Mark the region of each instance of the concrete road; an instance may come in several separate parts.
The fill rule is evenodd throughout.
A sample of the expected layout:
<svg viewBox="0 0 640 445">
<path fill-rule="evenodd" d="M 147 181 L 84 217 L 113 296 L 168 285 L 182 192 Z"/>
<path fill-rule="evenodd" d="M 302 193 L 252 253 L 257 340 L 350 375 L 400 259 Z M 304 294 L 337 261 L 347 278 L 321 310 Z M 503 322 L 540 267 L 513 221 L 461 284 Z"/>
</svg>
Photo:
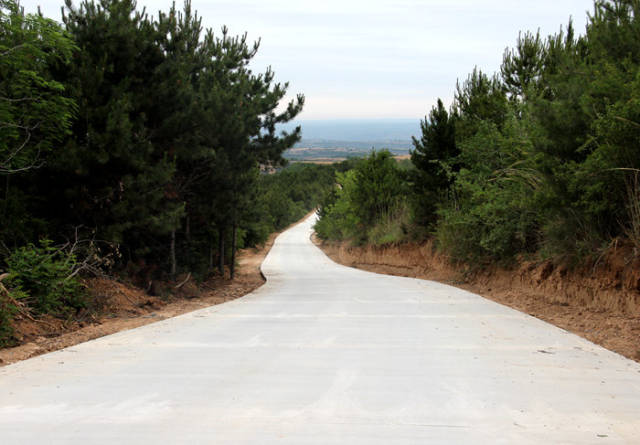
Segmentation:
<svg viewBox="0 0 640 445">
<path fill-rule="evenodd" d="M 640 443 L 640 365 L 553 326 L 462 290 L 428 281 L 379 275 L 336 265 L 310 242 L 311 218 L 280 236 L 262 267 L 268 284 L 241 299 L 55 352 L 0 369 L 0 444 L 334 444 L 570 444 Z"/>
</svg>

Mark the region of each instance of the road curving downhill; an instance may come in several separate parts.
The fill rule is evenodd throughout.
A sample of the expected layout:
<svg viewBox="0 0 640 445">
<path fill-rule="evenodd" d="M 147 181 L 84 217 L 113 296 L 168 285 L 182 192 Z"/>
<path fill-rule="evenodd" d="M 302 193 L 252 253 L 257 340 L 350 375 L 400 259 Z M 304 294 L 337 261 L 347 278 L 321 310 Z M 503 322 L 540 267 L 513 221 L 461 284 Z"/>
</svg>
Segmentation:
<svg viewBox="0 0 640 445">
<path fill-rule="evenodd" d="M 549 324 L 463 290 L 430 281 L 374 274 L 341 266 L 328 259 L 310 240 L 314 216 L 280 235 L 262 266 L 268 283 L 246 297 L 0 368 L 0 437 L 3 445 L 26 443 L 77 444 L 83 443 L 337 444 L 564 443 L 597 444 L 634 443 L 640 436 L 640 365 Z"/>
</svg>

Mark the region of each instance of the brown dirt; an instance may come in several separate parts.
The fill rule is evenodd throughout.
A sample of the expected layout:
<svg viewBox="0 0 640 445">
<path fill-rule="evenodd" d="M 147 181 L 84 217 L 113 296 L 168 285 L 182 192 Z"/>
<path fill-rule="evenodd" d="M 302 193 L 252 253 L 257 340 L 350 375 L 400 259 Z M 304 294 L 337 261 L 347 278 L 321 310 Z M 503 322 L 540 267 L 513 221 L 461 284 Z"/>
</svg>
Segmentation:
<svg viewBox="0 0 640 445">
<path fill-rule="evenodd" d="M 374 272 L 427 279 L 441 282 L 468 290 L 546 321 L 636 361 L 640 362 L 640 259 L 629 246 L 619 246 L 609 251 L 595 266 L 572 269 L 546 261 L 541 262 L 521 261 L 517 266 L 507 269 L 493 266 L 473 271 L 451 264 L 446 257 L 436 251 L 432 243 L 353 247 L 345 243 L 322 243 L 314 239 L 326 254 L 338 263 Z"/>
<path fill-rule="evenodd" d="M 235 279 L 231 280 L 218 276 L 198 285 L 187 275 L 178 276 L 175 283 L 161 283 L 159 287 L 163 294 L 167 293 L 169 297 L 163 298 L 149 295 L 140 288 L 111 279 L 103 278 L 95 278 L 84 280 L 95 306 L 92 311 L 86 311 L 69 320 L 63 320 L 50 316 L 46 316 L 32 320 L 23 316 L 18 316 L 14 325 L 20 345 L 12 348 L 0 349 L 0 366 L 5 365 L 121 331 L 130 329 L 235 299 L 253 291 L 265 283 L 260 271 L 260 266 L 278 234 L 274 232 L 263 246 L 258 248 L 246 249 L 239 252 Z M 177 289 L 175 288 L 186 279 L 185 283 Z"/>
</svg>

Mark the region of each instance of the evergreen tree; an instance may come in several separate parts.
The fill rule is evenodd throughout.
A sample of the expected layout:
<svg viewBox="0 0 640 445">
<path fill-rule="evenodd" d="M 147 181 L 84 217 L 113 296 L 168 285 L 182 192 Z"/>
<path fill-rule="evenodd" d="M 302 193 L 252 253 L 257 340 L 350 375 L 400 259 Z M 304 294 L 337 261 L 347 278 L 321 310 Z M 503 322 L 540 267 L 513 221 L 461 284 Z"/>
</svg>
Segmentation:
<svg viewBox="0 0 640 445">
<path fill-rule="evenodd" d="M 188 268 L 193 267 L 202 260 L 192 251 L 198 247 L 192 235 L 192 227 L 206 226 L 206 222 L 198 208 L 199 198 L 198 184 L 210 173 L 215 157 L 215 142 L 203 137 L 203 130 L 208 125 L 206 113 L 201 100 L 200 83 L 206 60 L 200 40 L 202 33 L 201 18 L 191 9 L 191 3 L 187 0 L 181 12 L 173 5 L 168 13 L 159 12 L 157 24 L 159 42 L 164 58 L 155 70 L 152 83 L 157 86 L 155 94 L 150 99 L 149 110 L 150 138 L 156 150 L 174 160 L 175 172 L 165 194 L 165 198 L 174 205 L 184 205 L 184 212 L 180 217 L 179 225 L 175 224 L 166 238 L 157 247 L 157 256 L 168 258 L 170 275 L 175 276 L 181 263 Z"/>
<path fill-rule="evenodd" d="M 457 117 L 456 122 L 456 141 L 460 143 L 470 136 L 474 135 L 480 122 L 487 121 L 499 127 L 504 123 L 507 113 L 507 98 L 504 85 L 497 75 L 490 77 L 475 67 L 472 72 L 462 84 L 457 82 L 453 108 Z"/>
<path fill-rule="evenodd" d="M 411 160 L 416 168 L 410 173 L 413 187 L 413 205 L 416 223 L 427 227 L 435 222 L 437 204 L 445 197 L 453 179 L 453 174 L 459 170 L 457 159 L 459 153 L 455 138 L 455 114 L 449 114 L 439 98 L 437 104 L 432 108 L 428 116 L 421 121 L 421 136 L 419 140 L 413 136 L 413 144 L 414 148 L 411 152 Z"/>
<path fill-rule="evenodd" d="M 516 47 L 512 49 L 507 48 L 505 51 L 502 64 L 500 69 L 503 82 L 512 100 L 521 100 L 526 101 L 529 94 L 535 94 L 539 87 L 540 78 L 544 65 L 544 56 L 545 52 L 544 43 L 540 36 L 539 32 L 534 35 L 530 32 L 523 33 L 525 34 L 520 33 L 517 40 Z"/>
<path fill-rule="evenodd" d="M 293 120 L 303 108 L 304 97 L 300 94 L 281 112 L 275 111 L 287 92 L 288 84 L 274 83 L 274 73 L 270 68 L 264 74 L 254 74 L 247 66 L 259 49 L 259 41 L 250 46 L 245 36 L 229 37 L 227 28 L 223 28 L 222 37 L 216 38 L 210 30 L 205 39 L 205 47 L 208 52 L 209 63 L 204 84 L 211 86 L 210 93 L 205 98 L 207 113 L 213 118 L 209 130 L 216 140 L 216 162 L 207 187 L 217 191 L 212 200 L 212 216 L 219 231 L 219 262 L 225 259 L 225 241 L 230 234 L 231 249 L 230 270 L 233 278 L 236 246 L 236 232 L 243 213 L 253 203 L 248 199 L 255 184 L 259 164 L 279 165 L 283 163 L 282 153 L 300 139 L 300 127 L 290 132 L 277 132 L 277 125 Z"/>
<path fill-rule="evenodd" d="M 58 209 L 61 225 L 82 226 L 94 231 L 100 238 L 126 246 L 125 254 L 128 259 L 139 257 L 149 252 L 154 246 L 155 236 L 168 233 L 178 226 L 184 205 L 166 199 L 175 169 L 175 159 L 154 142 L 155 134 L 163 124 L 153 120 L 157 105 L 153 100 L 159 88 L 156 72 L 166 58 L 158 43 L 160 36 L 152 20 L 143 12 L 136 11 L 134 2 L 129 0 L 101 0 L 98 4 L 88 0 L 75 9 L 69 0 L 63 19 L 78 48 L 74 55 L 74 62 L 68 74 L 68 82 L 79 105 L 78 119 L 74 123 L 73 136 L 67 143 L 64 153 L 51 168 L 48 179 L 50 203 Z"/>
<path fill-rule="evenodd" d="M 404 193 L 404 182 L 396 162 L 387 150 L 372 151 L 370 156 L 366 158 L 355 167 L 355 185 L 352 197 L 356 204 L 355 213 L 362 225 L 367 228 L 371 228 L 378 221 L 389 214 L 397 204 L 400 198 Z"/>
</svg>

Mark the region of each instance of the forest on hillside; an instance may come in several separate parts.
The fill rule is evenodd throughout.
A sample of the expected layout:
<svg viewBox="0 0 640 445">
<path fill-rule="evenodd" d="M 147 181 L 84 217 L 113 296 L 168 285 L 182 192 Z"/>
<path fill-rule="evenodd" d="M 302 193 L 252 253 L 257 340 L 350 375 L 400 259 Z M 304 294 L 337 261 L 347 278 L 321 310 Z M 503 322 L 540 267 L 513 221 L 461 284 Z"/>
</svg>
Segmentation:
<svg viewBox="0 0 640 445">
<path fill-rule="evenodd" d="M 302 94 L 287 102 L 288 84 L 276 82 L 274 71 L 254 72 L 250 63 L 259 50 L 259 42 L 248 42 L 245 35 L 232 35 L 225 27 L 218 33 L 202 27 L 202 19 L 186 0 L 183 9 L 175 8 L 152 15 L 136 8 L 134 0 L 85 0 L 77 6 L 68 0 L 63 8 L 63 24 L 23 9 L 17 0 L 0 1 L 0 345 L 11 343 L 11 320 L 18 309 L 34 315 L 49 314 L 66 317 L 88 304 L 80 276 L 106 274 L 134 281 L 143 277 L 168 281 L 187 271 L 200 280 L 215 272 L 233 276 L 236 250 L 264 242 L 269 234 L 304 216 L 333 184 L 336 166 L 286 166 L 282 153 L 300 139 L 300 127 L 282 131 L 277 127 L 294 119 L 304 107 Z"/>
<path fill-rule="evenodd" d="M 382 244 L 435 237 L 437 246 L 456 262 L 476 266 L 493 263 L 507 264 L 524 257 L 549 258 L 572 265 L 598 260 L 607 249 L 626 246 L 633 255 L 640 255 L 640 1 L 633 0 L 596 1 L 583 35 L 577 33 L 571 22 L 557 33 L 546 37 L 530 31 L 521 32 L 514 47 L 506 49 L 499 72 L 490 75 L 476 68 L 455 86 L 453 103 L 447 107 L 440 99 L 421 123 L 421 135 L 413 140 L 412 163 L 397 164 L 386 151 L 374 152 L 350 171 L 337 174 L 339 186 L 325 197 L 316 229 L 321 239 L 350 240 L 356 244 Z"/>
</svg>

